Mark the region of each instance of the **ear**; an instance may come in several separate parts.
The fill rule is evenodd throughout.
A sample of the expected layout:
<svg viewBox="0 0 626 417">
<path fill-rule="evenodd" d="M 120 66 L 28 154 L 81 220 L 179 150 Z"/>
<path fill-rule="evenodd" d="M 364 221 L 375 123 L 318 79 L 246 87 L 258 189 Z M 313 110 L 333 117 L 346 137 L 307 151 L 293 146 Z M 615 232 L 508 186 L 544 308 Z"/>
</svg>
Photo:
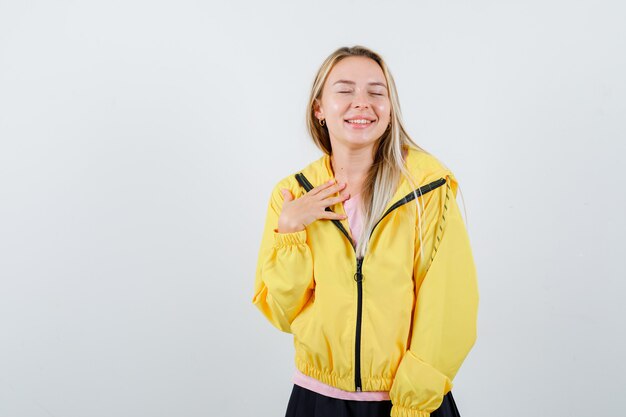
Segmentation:
<svg viewBox="0 0 626 417">
<path fill-rule="evenodd" d="M 321 105 L 321 104 L 320 100 L 316 98 L 315 100 L 314 98 L 313 108 L 315 116 L 319 119 L 324 118 L 323 108 L 322 110 Z"/>
</svg>

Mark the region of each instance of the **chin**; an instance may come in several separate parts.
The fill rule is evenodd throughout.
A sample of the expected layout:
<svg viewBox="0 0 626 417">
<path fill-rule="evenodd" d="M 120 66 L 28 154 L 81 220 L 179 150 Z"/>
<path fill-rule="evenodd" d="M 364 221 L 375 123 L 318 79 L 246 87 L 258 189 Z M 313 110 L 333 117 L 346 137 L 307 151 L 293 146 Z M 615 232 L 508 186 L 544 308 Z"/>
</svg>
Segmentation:
<svg viewBox="0 0 626 417">
<path fill-rule="evenodd" d="M 345 143 L 357 146 L 372 145 L 373 145 L 378 141 L 379 137 L 356 137 L 348 135 L 346 135 L 343 140 Z"/>
<path fill-rule="evenodd" d="M 363 143 L 374 142 L 380 138 L 385 132 L 383 131 L 379 133 L 377 132 L 369 132 L 366 134 L 360 134 L 353 132 L 345 132 L 344 137 L 348 142 Z"/>
</svg>

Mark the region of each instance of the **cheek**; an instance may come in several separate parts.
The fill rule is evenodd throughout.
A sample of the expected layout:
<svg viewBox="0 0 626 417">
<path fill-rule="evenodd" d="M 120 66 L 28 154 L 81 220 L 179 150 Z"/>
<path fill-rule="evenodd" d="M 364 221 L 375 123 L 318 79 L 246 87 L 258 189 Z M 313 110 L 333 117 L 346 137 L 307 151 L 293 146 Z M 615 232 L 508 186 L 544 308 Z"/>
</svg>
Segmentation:
<svg viewBox="0 0 626 417">
<path fill-rule="evenodd" d="M 390 119 L 390 107 L 389 103 L 381 103 L 376 106 L 376 111 L 381 120 L 386 120 Z"/>
<path fill-rule="evenodd" d="M 329 113 L 336 117 L 343 117 L 343 115 L 346 111 L 346 107 L 349 107 L 349 102 L 344 100 L 345 101 L 339 100 L 333 100 L 332 102 L 328 103 L 328 107 L 327 108 Z"/>
</svg>

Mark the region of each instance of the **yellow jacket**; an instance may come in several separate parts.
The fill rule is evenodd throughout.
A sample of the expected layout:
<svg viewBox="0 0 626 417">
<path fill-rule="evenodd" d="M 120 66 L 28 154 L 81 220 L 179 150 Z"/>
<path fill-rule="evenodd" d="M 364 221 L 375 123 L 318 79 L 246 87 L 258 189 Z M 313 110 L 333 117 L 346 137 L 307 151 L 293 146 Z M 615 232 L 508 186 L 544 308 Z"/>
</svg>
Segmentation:
<svg viewBox="0 0 626 417">
<path fill-rule="evenodd" d="M 443 396 L 453 388 L 453 379 L 476 340 L 479 298 L 476 271 L 468 235 L 456 201 L 457 182 L 451 171 L 447 169 L 433 156 L 411 147 L 405 162 L 417 182 L 416 194 L 421 201 L 423 259 L 420 255 L 420 238 L 417 232 L 418 211 L 410 184 L 403 177 L 383 216 L 373 230 L 364 258 L 358 260 L 350 237 L 348 220 L 318 219 L 299 232 L 277 233 L 277 222 L 283 202 L 281 188 L 289 189 L 295 199 L 333 177 L 329 156 L 325 154 L 298 172 L 280 180 L 271 193 L 259 253 L 252 301 L 273 326 L 284 332 L 293 334 L 296 367 L 302 372 L 322 382 L 346 391 L 388 391 L 392 404 L 391 417 L 427 417 L 442 404 Z M 336 212 L 345 213 L 341 202 L 329 208 Z"/>
</svg>

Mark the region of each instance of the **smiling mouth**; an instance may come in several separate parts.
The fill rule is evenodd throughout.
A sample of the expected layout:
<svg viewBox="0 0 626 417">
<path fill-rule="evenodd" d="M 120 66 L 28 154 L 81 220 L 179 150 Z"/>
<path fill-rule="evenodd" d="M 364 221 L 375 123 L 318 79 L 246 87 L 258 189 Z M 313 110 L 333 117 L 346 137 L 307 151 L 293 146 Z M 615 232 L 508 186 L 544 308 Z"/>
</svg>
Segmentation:
<svg viewBox="0 0 626 417">
<path fill-rule="evenodd" d="M 369 125 L 373 123 L 374 123 L 374 121 L 366 119 L 346 119 L 348 120 L 343 120 L 347 123 L 354 125 Z"/>
</svg>

